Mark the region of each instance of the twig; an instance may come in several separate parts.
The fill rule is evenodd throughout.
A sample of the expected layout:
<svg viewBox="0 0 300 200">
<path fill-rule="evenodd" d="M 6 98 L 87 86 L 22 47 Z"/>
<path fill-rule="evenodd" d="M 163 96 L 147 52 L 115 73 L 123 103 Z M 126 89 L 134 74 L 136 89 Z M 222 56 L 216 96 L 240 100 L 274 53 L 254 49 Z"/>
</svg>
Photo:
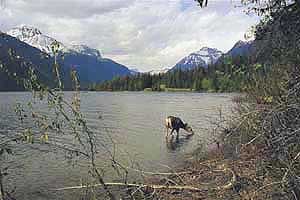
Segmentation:
<svg viewBox="0 0 300 200">
<path fill-rule="evenodd" d="M 282 183 L 282 181 L 278 181 L 280 182 L 273 182 L 269 184 L 263 186 L 254 191 L 251 196 L 252 196 L 251 199 L 253 199 L 256 194 L 260 191 L 270 186 L 277 185 Z"/>
<path fill-rule="evenodd" d="M 204 190 L 196 187 L 190 186 L 172 185 L 166 185 L 144 184 L 137 184 L 129 183 L 127 184 L 119 182 L 113 182 L 111 183 L 105 183 L 106 186 L 124 186 L 128 187 L 149 188 L 162 190 L 175 189 L 183 190 L 196 191 L 202 191 Z M 89 187 L 85 185 L 81 185 L 83 186 L 78 186 L 66 187 L 62 188 L 54 189 L 54 191 L 61 191 L 66 190 L 81 189 Z M 103 184 L 96 184 L 92 186 L 95 187 L 103 186 Z"/>
</svg>

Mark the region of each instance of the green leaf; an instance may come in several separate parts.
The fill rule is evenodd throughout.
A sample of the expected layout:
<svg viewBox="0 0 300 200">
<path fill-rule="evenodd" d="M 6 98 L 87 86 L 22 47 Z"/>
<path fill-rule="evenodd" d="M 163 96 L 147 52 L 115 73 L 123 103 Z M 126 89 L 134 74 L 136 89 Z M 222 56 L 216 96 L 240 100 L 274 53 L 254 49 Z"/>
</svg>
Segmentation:
<svg viewBox="0 0 300 200">
<path fill-rule="evenodd" d="M 254 65 L 256 71 L 257 70 L 258 70 L 262 68 L 262 65 L 258 63 Z"/>
</svg>

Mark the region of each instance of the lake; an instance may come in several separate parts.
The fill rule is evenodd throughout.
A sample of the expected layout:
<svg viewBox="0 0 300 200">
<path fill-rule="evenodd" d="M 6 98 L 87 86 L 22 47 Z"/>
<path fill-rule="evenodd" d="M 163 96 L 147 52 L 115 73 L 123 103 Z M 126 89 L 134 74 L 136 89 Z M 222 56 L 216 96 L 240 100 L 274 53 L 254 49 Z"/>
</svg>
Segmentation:
<svg viewBox="0 0 300 200">
<path fill-rule="evenodd" d="M 132 92 L 81 92 L 81 108 L 87 120 L 89 127 L 101 137 L 105 135 L 112 139 L 116 145 L 116 156 L 119 161 L 127 164 L 138 163 L 139 168 L 148 171 L 167 171 L 180 165 L 189 157 L 191 152 L 198 147 L 200 143 L 205 144 L 209 143 L 212 137 L 211 122 L 219 117 L 220 108 L 225 116 L 231 113 L 233 94 L 178 93 Z M 29 144 L 25 151 L 14 151 L 17 165 L 10 173 L 5 180 L 10 189 L 16 188 L 14 195 L 20 199 L 75 199 L 73 192 L 53 192 L 48 189 L 77 185 L 84 181 L 87 174 L 86 164 L 78 160 L 71 162 L 59 153 L 46 150 L 38 150 Z M 23 92 L 11 92 L 7 93 L 0 93 L 0 136 L 20 129 L 20 124 L 14 112 L 14 107 L 17 102 L 26 102 L 30 100 L 32 94 Z M 181 130 L 180 143 L 166 143 L 164 121 L 168 115 L 178 116 L 184 121 L 191 125 L 195 133 L 193 137 L 185 140 L 185 132 Z M 106 180 L 112 181 L 117 179 L 110 170 L 109 163 L 105 163 L 100 155 L 97 163 L 106 167 Z M 9 157 L 0 162 L 12 162 L 16 166 L 16 162 Z M 66 99 L 71 96 L 71 92 L 65 92 Z M 131 177 L 137 176 L 134 171 L 129 173 Z M 41 106 L 42 110 L 47 108 Z"/>
</svg>

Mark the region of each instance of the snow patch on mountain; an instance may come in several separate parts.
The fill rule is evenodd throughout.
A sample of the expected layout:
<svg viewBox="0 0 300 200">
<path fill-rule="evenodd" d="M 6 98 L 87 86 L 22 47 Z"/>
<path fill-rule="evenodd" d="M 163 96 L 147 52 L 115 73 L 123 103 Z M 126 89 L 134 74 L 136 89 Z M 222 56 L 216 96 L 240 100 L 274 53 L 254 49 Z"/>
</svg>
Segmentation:
<svg viewBox="0 0 300 200">
<path fill-rule="evenodd" d="M 88 47 L 87 45 L 79 45 L 75 44 L 77 45 L 72 45 L 68 46 L 68 47 L 67 51 L 72 52 L 74 52 L 90 56 L 99 57 L 97 58 L 102 58 L 101 55 L 100 51 L 96 49 Z"/>
<path fill-rule="evenodd" d="M 213 64 L 221 57 L 223 53 L 219 50 L 215 48 L 204 47 L 197 51 L 192 53 L 185 57 L 176 64 L 172 69 L 178 69 L 187 70 L 195 68 L 200 66 L 203 67 L 207 67 L 208 65 Z"/>
<path fill-rule="evenodd" d="M 52 50 L 51 51 L 51 46 L 56 40 L 48 36 L 42 34 L 42 32 L 36 28 L 22 24 L 20 26 L 13 28 L 7 32 L 7 34 L 16 38 L 23 42 L 24 42 L 34 47 L 35 47 L 48 54 L 51 54 Z M 59 42 L 60 50 L 61 50 L 65 48 L 63 44 Z"/>
<path fill-rule="evenodd" d="M 23 24 L 14 28 L 13 28 L 7 32 L 7 34 L 16 38 L 23 42 L 24 42 L 32 46 L 37 48 L 46 53 L 52 55 L 52 46 L 55 41 L 59 44 L 59 48 L 58 50 L 65 53 L 77 53 L 90 56 L 101 58 L 101 55 L 99 50 L 91 48 L 86 45 L 66 45 L 61 42 L 58 41 L 53 38 L 43 34 L 40 30 L 34 27 Z"/>
<path fill-rule="evenodd" d="M 219 50 L 215 48 L 204 47 L 202 48 L 198 51 L 193 54 L 195 54 L 205 62 L 205 65 L 214 64 L 218 59 L 218 58 L 222 56 L 223 52 L 222 52 Z"/>
</svg>

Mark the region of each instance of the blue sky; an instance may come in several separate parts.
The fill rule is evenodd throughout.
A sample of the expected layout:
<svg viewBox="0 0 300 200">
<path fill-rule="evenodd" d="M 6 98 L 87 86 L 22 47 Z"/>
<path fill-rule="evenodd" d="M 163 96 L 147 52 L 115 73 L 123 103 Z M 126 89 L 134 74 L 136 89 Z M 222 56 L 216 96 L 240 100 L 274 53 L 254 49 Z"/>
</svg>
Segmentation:
<svg viewBox="0 0 300 200">
<path fill-rule="evenodd" d="M 194 0 L 54 0 L 50 1 L 32 0 L 16 0 L 12 1 L 6 1 L 5 8 L 0 11 L 0 30 L 5 31 L 20 24 L 26 24 L 34 26 L 40 29 L 43 33 L 55 38 L 64 43 L 70 43 L 85 44 L 100 50 L 104 57 L 109 57 L 131 68 L 137 68 L 142 71 L 148 71 L 154 69 L 159 69 L 172 66 L 184 56 L 205 46 L 217 48 L 225 52 L 231 48 L 235 42 L 243 38 L 244 34 L 252 26 L 258 22 L 258 17 L 246 15 L 241 7 L 236 8 L 240 1 L 228 0 L 210 0 L 207 8 L 201 9 Z"/>
</svg>

